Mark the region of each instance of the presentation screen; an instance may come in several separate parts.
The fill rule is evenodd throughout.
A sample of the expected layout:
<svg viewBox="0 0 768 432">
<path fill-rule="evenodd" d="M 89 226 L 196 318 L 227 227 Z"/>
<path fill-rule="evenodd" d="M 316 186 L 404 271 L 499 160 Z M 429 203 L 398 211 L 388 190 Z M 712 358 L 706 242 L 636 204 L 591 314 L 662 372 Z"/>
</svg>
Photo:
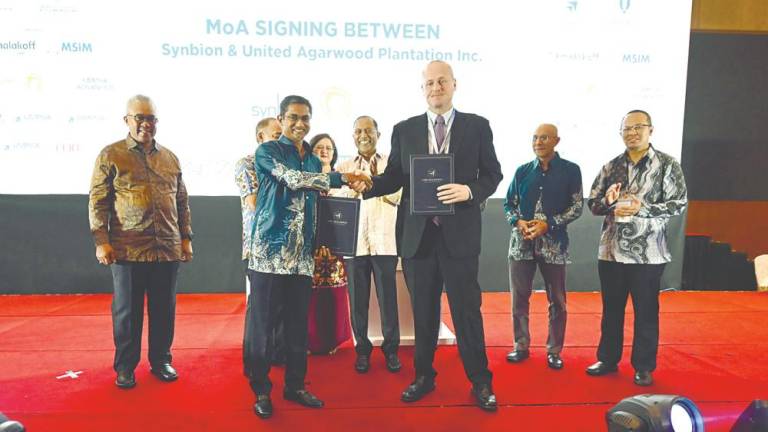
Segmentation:
<svg viewBox="0 0 768 432">
<path fill-rule="evenodd" d="M 681 151 L 691 9 L 691 1 L 635 0 L 501 2 L 488 0 L 465 2 L 293 0 L 287 3 L 233 0 L 207 2 L 130 0 L 2 0 L 0 12 L 0 194 L 87 194 L 95 157 L 103 147 L 126 137 L 126 101 L 135 94 L 149 95 L 156 103 L 158 119 L 156 140 L 179 156 L 188 190 L 193 195 L 238 195 L 233 176 L 236 161 L 255 150 L 255 125 L 261 118 L 279 115 L 279 100 L 292 93 L 307 97 L 313 106 L 310 135 L 329 133 L 336 141 L 341 160 L 356 154 L 352 138 L 353 121 L 362 114 L 376 118 L 380 129 L 379 152 L 388 153 L 392 128 L 397 122 L 426 111 L 421 72 L 430 60 L 443 60 L 451 64 L 458 84 L 453 103 L 457 110 L 479 114 L 490 120 L 496 151 L 505 176 L 494 196 L 503 197 L 516 167 L 534 158 L 530 139 L 538 123 L 555 123 L 560 129 L 559 155 L 581 165 L 586 194 L 601 165 L 625 149 L 619 132 L 622 116 L 632 108 L 651 112 L 655 129 L 651 141 L 655 147 L 678 158 Z"/>
</svg>

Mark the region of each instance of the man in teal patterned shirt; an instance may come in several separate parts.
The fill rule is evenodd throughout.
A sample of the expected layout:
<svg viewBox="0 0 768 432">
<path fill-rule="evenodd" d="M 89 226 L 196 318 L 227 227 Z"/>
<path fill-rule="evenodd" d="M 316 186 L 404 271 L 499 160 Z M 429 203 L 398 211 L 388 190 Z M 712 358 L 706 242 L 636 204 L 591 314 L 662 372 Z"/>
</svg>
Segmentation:
<svg viewBox="0 0 768 432">
<path fill-rule="evenodd" d="M 286 358 L 284 398 L 312 408 L 321 408 L 324 403 L 304 388 L 307 365 L 307 350 L 308 314 L 314 266 L 313 252 L 316 227 L 316 214 L 319 192 L 340 186 L 348 180 L 362 180 L 354 174 L 321 173 L 321 162 L 312 152 L 304 137 L 309 133 L 312 110 L 310 102 L 301 96 L 292 95 L 282 99 L 279 118 L 282 128 L 280 139 L 263 143 L 256 149 L 255 160 L 258 189 L 252 244 L 248 267 L 251 290 L 247 305 L 244 350 L 245 369 L 252 389 L 258 398 L 253 410 L 260 418 L 268 418 L 274 413 L 270 397 L 272 384 L 269 378 L 271 347 L 268 342 L 275 325 L 275 311 L 282 307 L 284 315 Z"/>
<path fill-rule="evenodd" d="M 515 363 L 523 361 L 529 357 L 530 336 L 529 327 L 529 301 L 533 288 L 534 275 L 538 266 L 544 280 L 549 307 L 549 332 L 547 342 L 547 365 L 553 369 L 561 369 L 564 364 L 560 354 L 563 348 L 567 321 L 566 294 L 566 265 L 569 261 L 567 225 L 581 217 L 583 205 L 582 178 L 578 165 L 561 158 L 555 149 L 560 141 L 556 125 L 550 124 L 541 124 L 532 135 L 532 146 L 536 159 L 518 167 L 508 190 L 504 206 L 507 221 L 513 228 L 510 239 L 509 254 L 510 287 L 513 300 L 513 325 L 515 349 L 507 355 L 507 361 Z"/>
</svg>

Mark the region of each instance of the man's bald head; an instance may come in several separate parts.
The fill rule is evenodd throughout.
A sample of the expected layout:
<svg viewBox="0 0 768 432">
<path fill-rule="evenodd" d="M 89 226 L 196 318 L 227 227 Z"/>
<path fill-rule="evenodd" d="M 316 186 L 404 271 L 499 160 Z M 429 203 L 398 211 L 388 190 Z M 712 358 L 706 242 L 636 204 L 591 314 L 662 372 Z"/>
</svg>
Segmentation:
<svg viewBox="0 0 768 432">
<path fill-rule="evenodd" d="M 532 142 L 533 150 L 539 160 L 548 161 L 554 157 L 555 153 L 555 148 L 560 140 L 557 127 L 553 124 L 547 123 L 543 123 L 537 127 L 532 138 Z"/>
<path fill-rule="evenodd" d="M 422 89 L 430 110 L 437 114 L 442 114 L 449 111 L 453 107 L 452 102 L 453 95 L 456 89 L 456 80 L 451 67 L 448 63 L 438 60 L 429 62 L 422 73 Z"/>
<path fill-rule="evenodd" d="M 256 139 L 258 144 L 265 142 L 279 139 L 282 132 L 282 128 L 280 123 L 275 117 L 267 117 L 258 122 L 256 128 Z"/>
</svg>

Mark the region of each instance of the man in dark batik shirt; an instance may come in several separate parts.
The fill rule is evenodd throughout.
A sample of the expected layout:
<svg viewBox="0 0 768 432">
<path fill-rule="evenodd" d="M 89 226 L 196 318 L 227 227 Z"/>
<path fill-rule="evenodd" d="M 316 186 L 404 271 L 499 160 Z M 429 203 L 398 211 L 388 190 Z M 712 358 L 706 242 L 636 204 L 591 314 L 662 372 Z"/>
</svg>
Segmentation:
<svg viewBox="0 0 768 432">
<path fill-rule="evenodd" d="M 660 280 L 666 263 L 672 260 L 667 246 L 666 229 L 669 218 L 681 214 L 687 204 L 687 192 L 681 165 L 670 156 L 655 149 L 649 142 L 653 129 L 650 115 L 644 111 L 636 110 L 625 114 L 620 131 L 626 146 L 626 151 L 603 166 L 593 184 L 587 205 L 593 214 L 604 216 L 598 256 L 598 266 L 603 304 L 600 341 L 597 353 L 598 362 L 586 369 L 589 375 L 597 376 L 616 371 L 622 354 L 624 313 L 628 295 L 632 296 L 634 312 L 634 335 L 631 362 L 635 370 L 634 381 L 636 385 L 647 386 L 653 383 L 652 372 L 656 369 L 659 329 L 659 302 Z"/>
<path fill-rule="evenodd" d="M 523 361 L 529 357 L 530 336 L 529 329 L 529 301 L 533 287 L 533 279 L 538 266 L 543 277 L 549 305 L 549 333 L 547 343 L 547 365 L 553 369 L 562 369 L 563 362 L 560 356 L 564 343 L 567 317 L 566 304 L 566 265 L 569 261 L 567 225 L 579 218 L 582 214 L 583 198 L 581 173 L 578 165 L 561 158 L 554 149 L 560 141 L 557 128 L 551 124 L 541 124 L 533 135 L 532 144 L 536 159 L 518 168 L 508 190 L 504 206 L 507 221 L 514 227 L 511 234 L 509 249 L 510 288 L 513 300 L 513 326 L 516 349 L 507 355 L 507 360 L 514 363 Z"/>
</svg>

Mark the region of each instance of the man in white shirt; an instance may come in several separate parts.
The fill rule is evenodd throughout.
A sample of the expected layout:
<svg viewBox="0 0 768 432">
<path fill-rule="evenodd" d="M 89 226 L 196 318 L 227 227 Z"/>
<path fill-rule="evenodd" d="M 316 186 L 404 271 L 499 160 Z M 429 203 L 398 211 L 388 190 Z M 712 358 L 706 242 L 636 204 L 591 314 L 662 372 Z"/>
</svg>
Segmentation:
<svg viewBox="0 0 768 432">
<path fill-rule="evenodd" d="M 368 372 L 370 365 L 370 357 L 373 347 L 368 337 L 368 315 L 371 280 L 373 274 L 380 311 L 383 342 L 381 347 L 385 357 L 387 369 L 392 373 L 401 370 L 401 363 L 397 355 L 400 339 L 395 275 L 397 263 L 397 257 L 395 227 L 397 212 L 401 194 L 400 190 L 392 194 L 363 200 L 361 204 L 357 252 L 355 257 L 349 257 L 345 261 L 347 271 L 353 332 L 355 337 L 357 358 L 355 364 L 355 370 L 360 373 Z M 338 171 L 344 173 L 360 170 L 371 176 L 377 175 L 386 168 L 387 156 L 376 152 L 376 147 L 380 134 L 376 120 L 369 116 L 360 116 L 353 124 L 353 138 L 358 151 L 358 155 L 339 164 Z M 362 199 L 362 195 L 350 189 L 344 189 L 350 196 Z"/>
</svg>

